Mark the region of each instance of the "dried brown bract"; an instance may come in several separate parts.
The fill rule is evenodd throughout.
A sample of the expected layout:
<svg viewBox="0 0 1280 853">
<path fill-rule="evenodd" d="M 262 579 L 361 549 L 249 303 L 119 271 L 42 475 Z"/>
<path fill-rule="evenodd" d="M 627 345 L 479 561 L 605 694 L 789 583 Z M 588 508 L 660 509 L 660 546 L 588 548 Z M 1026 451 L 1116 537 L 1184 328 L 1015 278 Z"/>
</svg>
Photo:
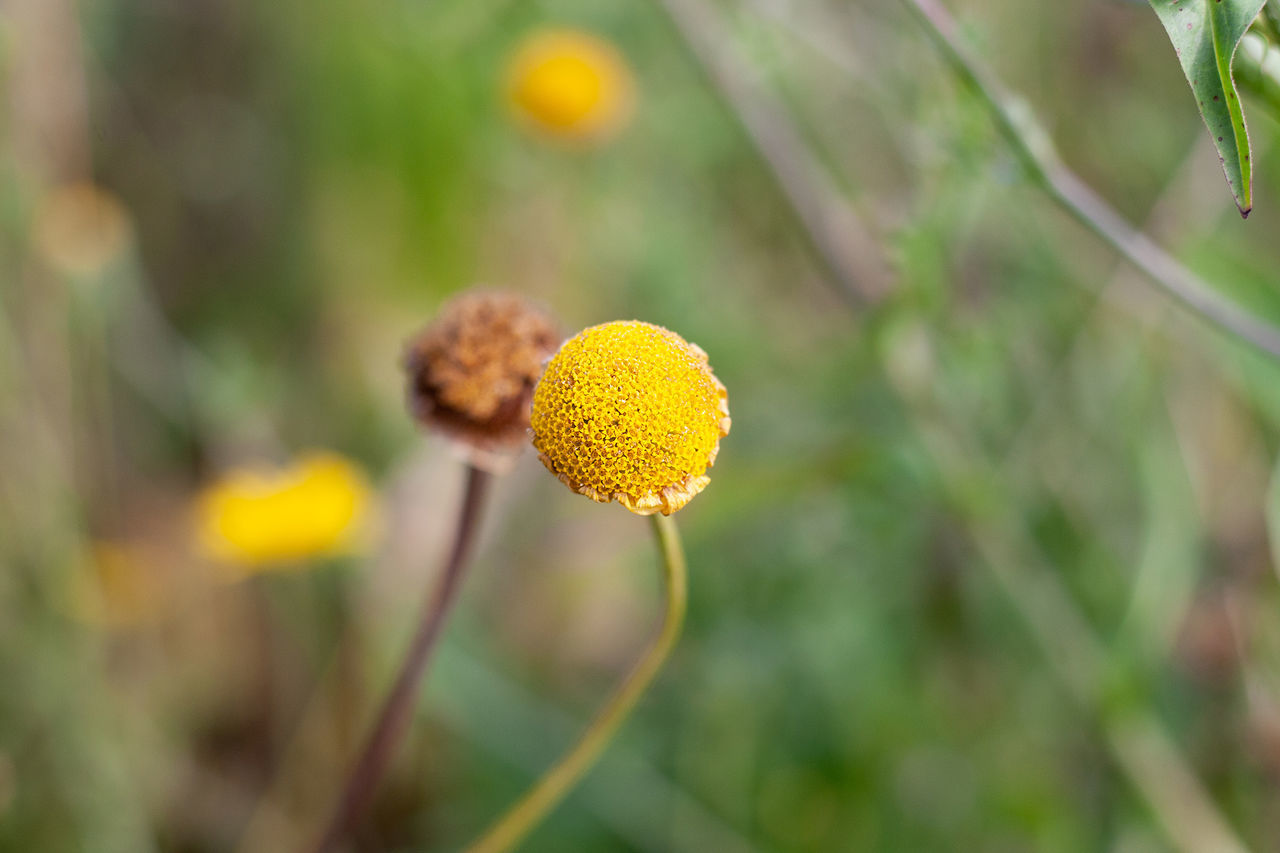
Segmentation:
<svg viewBox="0 0 1280 853">
<path fill-rule="evenodd" d="M 554 321 L 546 312 L 522 296 L 507 292 L 479 291 L 464 294 L 445 304 L 437 318 L 409 344 L 404 363 L 409 377 L 409 406 L 418 422 L 453 439 L 471 464 L 490 470 L 505 468 L 526 443 L 533 389 L 547 360 L 562 340 Z"/>
</svg>

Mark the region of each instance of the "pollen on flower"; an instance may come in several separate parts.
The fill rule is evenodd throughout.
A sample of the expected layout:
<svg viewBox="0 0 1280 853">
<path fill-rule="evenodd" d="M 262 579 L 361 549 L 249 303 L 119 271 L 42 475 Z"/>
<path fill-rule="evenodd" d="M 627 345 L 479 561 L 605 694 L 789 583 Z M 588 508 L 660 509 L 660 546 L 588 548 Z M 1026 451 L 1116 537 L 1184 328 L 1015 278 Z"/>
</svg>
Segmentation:
<svg viewBox="0 0 1280 853">
<path fill-rule="evenodd" d="M 436 320 L 411 341 L 405 357 L 411 411 L 420 422 L 454 439 L 472 464 L 499 471 L 523 444 L 529 424 L 529 409 L 534 386 L 545 362 L 561 339 L 555 323 L 545 312 L 519 294 L 479 290 L 459 296 L 444 306 Z"/>
<path fill-rule="evenodd" d="M 518 48 L 508 71 L 508 97 L 517 114 L 531 126 L 551 136 L 572 141 L 599 141 L 618 131 L 630 116 L 633 98 L 633 85 L 630 71 L 620 54 L 607 42 L 587 33 L 571 30 L 550 30 L 532 34 Z"/>
<path fill-rule="evenodd" d="M 705 472 L 715 461 L 720 440 L 730 429 L 726 390 L 711 371 L 705 352 L 667 329 L 638 321 L 621 321 L 590 327 L 565 343 L 549 364 L 535 391 L 532 418 L 533 443 L 543 464 L 570 488 L 599 502 L 617 500 L 633 512 L 644 515 L 660 512 L 667 515 L 681 508 L 710 482 Z"/>
<path fill-rule="evenodd" d="M 266 468 L 241 468 L 230 472 L 201 492 L 196 508 L 199 543 L 208 555 L 243 570 L 258 570 L 299 563 L 312 558 L 337 555 L 353 550 L 360 542 L 371 515 L 372 491 L 362 472 L 350 461 L 333 453 L 319 452 L 300 458 L 293 466 L 281 470 Z"/>
</svg>

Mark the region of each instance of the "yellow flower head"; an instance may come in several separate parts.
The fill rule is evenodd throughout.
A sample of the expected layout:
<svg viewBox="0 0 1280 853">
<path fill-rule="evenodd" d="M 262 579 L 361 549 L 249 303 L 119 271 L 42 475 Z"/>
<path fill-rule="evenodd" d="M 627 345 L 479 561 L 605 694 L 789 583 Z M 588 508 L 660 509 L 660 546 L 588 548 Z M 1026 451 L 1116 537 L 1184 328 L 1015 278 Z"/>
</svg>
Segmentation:
<svg viewBox="0 0 1280 853">
<path fill-rule="evenodd" d="M 533 443 L 543 464 L 570 488 L 601 503 L 616 499 L 635 514 L 671 513 L 681 508 L 710 482 L 705 472 L 715 462 L 720 438 L 728 434 L 730 426 L 726 389 L 711 372 L 705 352 L 667 329 L 637 321 L 617 321 L 589 328 L 563 344 L 548 366 L 535 391 L 532 418 Z"/>
<path fill-rule="evenodd" d="M 347 459 L 332 453 L 319 452 L 300 458 L 293 466 L 282 470 L 255 468 L 234 469 L 202 492 L 196 508 L 200 544 L 210 556 L 247 570 L 259 570 L 352 551 L 360 542 L 371 512 L 372 492 L 362 472 Z"/>
<path fill-rule="evenodd" d="M 536 33 L 526 38 L 515 54 L 508 71 L 508 97 L 517 114 L 529 125 L 553 137 L 574 142 L 602 141 L 620 130 L 631 115 L 634 89 L 630 71 L 621 55 L 607 42 L 587 33 L 571 30 L 551 30 Z"/>
<path fill-rule="evenodd" d="M 470 463 L 494 471 L 503 471 L 524 445 L 529 425 L 529 411 L 533 390 L 545 362 L 562 338 L 552 317 L 521 295 L 494 291 L 477 291 L 458 296 L 443 307 L 438 317 L 410 343 L 404 361 L 409 381 L 409 403 L 414 416 L 424 425 L 438 430 L 453 440 Z"/>
</svg>

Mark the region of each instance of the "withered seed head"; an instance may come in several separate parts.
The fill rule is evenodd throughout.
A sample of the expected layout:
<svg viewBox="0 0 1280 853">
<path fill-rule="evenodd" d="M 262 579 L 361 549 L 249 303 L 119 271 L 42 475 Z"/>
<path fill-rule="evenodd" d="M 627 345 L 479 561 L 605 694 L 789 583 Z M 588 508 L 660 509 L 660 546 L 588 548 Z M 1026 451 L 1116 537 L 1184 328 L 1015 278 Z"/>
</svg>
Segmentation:
<svg viewBox="0 0 1280 853">
<path fill-rule="evenodd" d="M 549 356 L 557 350 L 561 337 L 550 315 L 520 295 L 495 291 L 475 291 L 455 297 L 444 306 L 435 320 L 410 342 L 403 364 L 408 374 L 410 410 L 419 422 L 455 440 L 470 463 L 487 469 L 502 468 L 519 452 L 526 440 L 533 389 Z"/>
</svg>

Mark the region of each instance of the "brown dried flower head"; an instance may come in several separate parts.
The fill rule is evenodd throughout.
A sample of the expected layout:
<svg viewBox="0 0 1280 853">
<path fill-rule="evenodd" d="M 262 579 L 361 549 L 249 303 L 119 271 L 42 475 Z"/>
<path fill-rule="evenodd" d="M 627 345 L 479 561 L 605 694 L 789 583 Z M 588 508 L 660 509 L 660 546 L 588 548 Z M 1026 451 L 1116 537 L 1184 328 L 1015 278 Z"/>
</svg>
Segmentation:
<svg viewBox="0 0 1280 853">
<path fill-rule="evenodd" d="M 453 439 L 470 463 L 490 470 L 501 470 L 509 465 L 526 441 L 533 390 L 547 360 L 562 340 L 552 317 L 521 295 L 506 292 L 476 291 L 458 296 L 444 305 L 437 318 L 410 343 L 404 360 L 409 382 L 409 406 L 417 421 Z"/>
</svg>

